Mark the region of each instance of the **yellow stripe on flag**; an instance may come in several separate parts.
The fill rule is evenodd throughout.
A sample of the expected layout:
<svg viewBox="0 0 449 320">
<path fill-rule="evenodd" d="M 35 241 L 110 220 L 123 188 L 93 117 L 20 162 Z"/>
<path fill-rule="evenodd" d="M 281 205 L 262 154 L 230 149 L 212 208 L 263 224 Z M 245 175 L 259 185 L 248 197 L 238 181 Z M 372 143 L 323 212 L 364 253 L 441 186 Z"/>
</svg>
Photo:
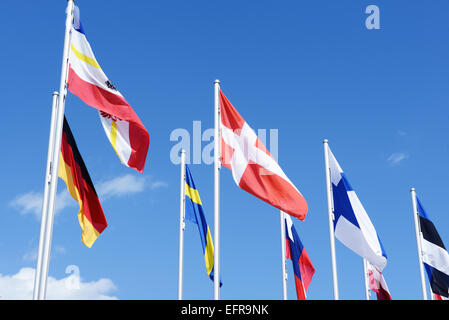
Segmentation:
<svg viewBox="0 0 449 320">
<path fill-rule="evenodd" d="M 82 234 L 81 239 L 82 243 L 91 248 L 93 244 L 100 234 L 93 226 L 83 213 L 83 202 L 79 194 L 79 192 L 73 180 L 72 172 L 69 165 L 65 162 L 63 158 L 62 153 L 60 153 L 60 163 L 59 167 L 58 176 L 63 179 L 66 184 L 68 190 L 71 195 L 79 204 L 80 208 L 78 214 L 78 218 L 80 226 L 82 230 Z"/>
<path fill-rule="evenodd" d="M 112 119 L 111 122 L 111 128 L 110 137 L 110 141 L 116 153 L 119 157 L 120 158 L 119 152 L 118 152 L 116 144 L 117 142 L 117 125 Z"/>
<path fill-rule="evenodd" d="M 202 205 L 201 200 L 199 194 L 197 190 L 190 187 L 186 181 L 185 186 L 185 194 L 190 197 L 193 202 L 198 204 L 201 205 Z"/>
<path fill-rule="evenodd" d="M 214 265 L 214 248 L 210 231 L 209 227 L 207 227 L 207 235 L 206 240 L 207 242 L 205 251 L 204 255 L 206 267 L 208 275 L 210 275 Z"/>
<path fill-rule="evenodd" d="M 100 65 L 98 64 L 96 60 L 89 57 L 80 52 L 75 48 L 73 44 L 71 44 L 71 48 L 77 58 L 83 61 L 96 68 L 101 69 Z"/>
<path fill-rule="evenodd" d="M 82 210 L 81 208 L 78 214 L 78 218 L 82 231 L 82 235 L 81 240 L 87 247 L 91 248 L 96 239 L 98 238 L 100 234 L 94 227 L 88 219 L 82 214 Z"/>
<path fill-rule="evenodd" d="M 117 137 L 117 126 L 115 122 L 111 120 L 111 142 L 113 145 L 115 149 Z"/>
</svg>

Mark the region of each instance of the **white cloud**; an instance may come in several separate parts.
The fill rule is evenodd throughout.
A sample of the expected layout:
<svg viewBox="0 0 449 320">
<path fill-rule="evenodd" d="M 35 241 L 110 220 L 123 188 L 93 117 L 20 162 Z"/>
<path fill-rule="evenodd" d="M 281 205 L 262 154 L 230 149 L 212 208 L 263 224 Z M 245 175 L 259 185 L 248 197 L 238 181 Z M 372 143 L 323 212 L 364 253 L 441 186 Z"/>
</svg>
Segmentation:
<svg viewBox="0 0 449 320">
<path fill-rule="evenodd" d="M 31 214 L 35 216 L 40 221 L 43 199 L 43 194 L 38 192 L 31 191 L 27 193 L 20 195 L 13 199 L 9 204 L 9 206 L 17 210 L 23 215 Z M 55 202 L 55 214 L 57 214 L 65 208 L 72 206 L 76 206 L 77 204 L 70 195 L 66 189 L 57 194 Z"/>
<path fill-rule="evenodd" d="M 26 261 L 33 261 L 37 260 L 37 253 L 38 249 L 36 248 L 33 249 L 25 253 L 22 257 L 23 260 Z"/>
<path fill-rule="evenodd" d="M 151 190 L 155 190 L 163 187 L 167 187 L 169 185 L 163 181 L 154 180 L 150 177 L 140 176 L 136 176 L 131 174 L 127 174 L 122 176 L 111 179 L 100 183 L 97 188 L 99 196 L 103 199 L 114 197 L 120 197 L 125 195 L 130 194 L 138 193 L 144 191 L 146 187 L 150 188 Z"/>
<path fill-rule="evenodd" d="M 388 162 L 392 165 L 396 165 L 398 164 L 409 157 L 409 155 L 404 153 L 392 153 L 387 159 Z"/>
<path fill-rule="evenodd" d="M 137 177 L 131 174 L 127 174 L 122 176 L 114 178 L 110 180 L 99 183 L 97 188 L 99 196 L 102 198 L 118 197 L 123 196 L 129 194 L 138 193 L 143 191 L 145 187 L 145 177 Z"/>
<path fill-rule="evenodd" d="M 60 254 L 64 254 L 66 253 L 66 249 L 62 246 L 58 245 L 55 245 L 54 250 L 54 252 Z"/>
<path fill-rule="evenodd" d="M 41 193 L 32 192 L 28 192 L 28 193 L 20 195 L 13 199 L 9 204 L 12 207 L 18 210 L 22 214 L 26 214 L 31 213 L 37 215 L 41 213 L 43 197 Z"/>
<path fill-rule="evenodd" d="M 22 257 L 23 260 L 26 261 L 36 261 L 37 259 L 38 252 L 38 248 L 36 247 L 26 252 L 25 253 Z M 62 246 L 59 245 L 55 245 L 52 251 L 52 256 L 54 256 L 56 254 L 64 254 L 66 253 L 66 249 Z"/>
<path fill-rule="evenodd" d="M 168 183 L 167 183 L 163 181 L 154 181 L 150 183 L 150 189 L 153 190 L 160 189 L 158 188 L 168 187 Z"/>
<path fill-rule="evenodd" d="M 101 182 L 96 185 L 96 189 L 101 201 L 114 197 L 121 197 L 130 194 L 134 194 L 143 192 L 147 186 L 150 190 L 154 190 L 168 186 L 167 182 L 154 180 L 150 177 L 141 176 L 137 176 L 130 174 L 127 174 L 117 177 Z M 39 221 L 41 218 L 41 214 L 43 198 L 43 194 L 38 192 L 32 191 L 19 195 L 11 201 L 10 200 L 9 206 L 20 212 L 20 214 L 25 215 L 29 214 L 34 215 Z M 73 199 L 65 187 L 64 183 L 59 183 L 65 188 L 61 192 L 57 194 L 55 204 L 55 214 L 57 214 L 64 209 L 68 207 L 78 207 L 78 203 Z"/>
<path fill-rule="evenodd" d="M 118 298 L 109 294 L 117 290 L 112 280 L 106 278 L 102 278 L 96 281 L 84 282 L 73 273 L 64 278 L 58 279 L 52 277 L 48 277 L 47 284 L 47 299 L 54 300 L 76 300 L 80 299 L 91 300 L 117 299 Z M 0 274 L 0 299 L 15 300 L 23 300 L 32 299 L 33 294 L 35 269 L 31 268 L 21 268 L 16 274 L 10 275 L 6 275 Z M 73 286 L 74 280 L 77 285 Z"/>
</svg>

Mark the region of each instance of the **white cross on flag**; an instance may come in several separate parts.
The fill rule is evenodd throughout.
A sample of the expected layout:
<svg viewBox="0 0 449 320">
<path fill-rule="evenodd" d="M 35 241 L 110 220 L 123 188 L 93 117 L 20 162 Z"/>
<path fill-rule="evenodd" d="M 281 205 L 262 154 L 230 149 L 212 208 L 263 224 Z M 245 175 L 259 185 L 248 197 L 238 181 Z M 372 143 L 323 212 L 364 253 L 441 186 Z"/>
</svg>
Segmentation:
<svg viewBox="0 0 449 320">
<path fill-rule="evenodd" d="M 302 195 L 287 177 L 278 164 L 251 128 L 245 121 L 220 90 L 220 105 L 221 121 L 220 125 L 221 137 L 221 160 L 222 164 L 231 170 L 234 180 L 239 187 L 266 202 L 296 218 L 304 221 L 308 208 L 306 201 Z"/>
</svg>

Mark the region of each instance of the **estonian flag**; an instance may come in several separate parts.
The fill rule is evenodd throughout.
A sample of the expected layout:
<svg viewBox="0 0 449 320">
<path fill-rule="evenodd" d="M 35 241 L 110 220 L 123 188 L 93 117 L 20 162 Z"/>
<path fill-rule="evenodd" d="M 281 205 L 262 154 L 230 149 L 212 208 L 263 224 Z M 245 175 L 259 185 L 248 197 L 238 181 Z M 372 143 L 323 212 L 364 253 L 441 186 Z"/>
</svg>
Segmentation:
<svg viewBox="0 0 449 320">
<path fill-rule="evenodd" d="M 186 218 L 192 222 L 197 224 L 202 245 L 207 274 L 213 282 L 214 279 L 214 248 L 211 233 L 205 217 L 199 193 L 196 187 L 189 169 L 188 165 L 185 165 L 185 194 L 187 198 L 185 202 L 186 210 Z M 222 284 L 220 280 L 220 287 Z"/>
<path fill-rule="evenodd" d="M 87 247 L 91 247 L 97 238 L 107 226 L 107 222 L 93 184 L 75 141 L 66 118 L 64 118 L 59 168 L 58 176 L 65 181 L 67 188 L 72 197 L 79 203 L 78 219 L 82 230 L 82 235 L 81 240 Z"/>
<path fill-rule="evenodd" d="M 417 199 L 417 208 L 421 233 L 422 255 L 423 263 L 427 272 L 432 292 L 436 295 L 447 298 L 449 297 L 449 255 L 433 223 L 429 218 L 418 198 Z"/>
</svg>

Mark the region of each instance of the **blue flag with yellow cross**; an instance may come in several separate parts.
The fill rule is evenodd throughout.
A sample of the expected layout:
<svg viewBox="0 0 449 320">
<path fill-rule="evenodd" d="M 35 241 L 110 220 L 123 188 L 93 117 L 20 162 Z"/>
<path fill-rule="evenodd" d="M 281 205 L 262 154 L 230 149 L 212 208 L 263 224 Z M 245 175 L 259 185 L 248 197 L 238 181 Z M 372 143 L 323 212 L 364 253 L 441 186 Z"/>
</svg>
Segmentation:
<svg viewBox="0 0 449 320">
<path fill-rule="evenodd" d="M 212 281 L 214 280 L 214 248 L 211 233 L 205 217 L 201 201 L 198 190 L 197 190 L 187 163 L 185 166 L 185 191 L 186 199 L 185 203 L 186 219 L 196 224 L 197 224 L 201 240 L 207 273 Z M 220 287 L 222 284 L 220 280 Z"/>
</svg>

